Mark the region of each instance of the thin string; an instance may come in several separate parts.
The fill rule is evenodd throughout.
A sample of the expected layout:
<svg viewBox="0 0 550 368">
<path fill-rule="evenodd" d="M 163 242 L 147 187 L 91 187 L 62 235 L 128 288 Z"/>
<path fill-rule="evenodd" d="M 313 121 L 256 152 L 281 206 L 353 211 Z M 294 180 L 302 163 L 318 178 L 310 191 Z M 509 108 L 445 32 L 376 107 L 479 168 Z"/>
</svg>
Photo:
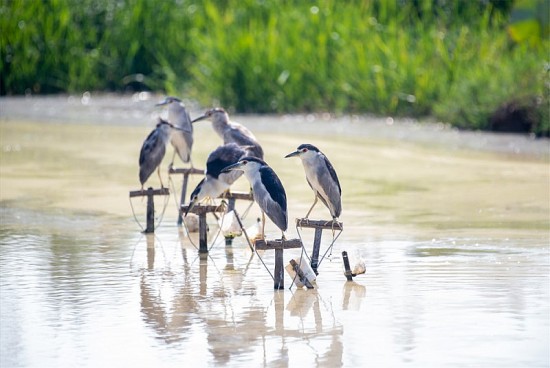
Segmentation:
<svg viewBox="0 0 550 368">
<path fill-rule="evenodd" d="M 144 228 L 138 219 L 136 215 L 132 200 L 131 196 L 130 198 L 129 196 L 129 200 L 131 207 L 133 216 L 135 221 L 141 229 L 143 233 L 145 230 Z"/>
<path fill-rule="evenodd" d="M 160 223 L 161 224 L 167 207 L 169 200 L 170 196 L 163 196 L 165 197 L 163 206 L 163 210 L 162 210 L 161 214 L 158 219 L 158 222 L 155 227 L 156 228 L 160 227 Z"/>
<path fill-rule="evenodd" d="M 331 243 L 321 258 L 318 263 L 318 267 L 319 267 L 329 251 L 331 251 L 327 258 L 331 259 L 330 258 L 332 255 L 332 250 L 335 243 L 338 238 L 339 238 L 343 231 L 343 229 L 340 229 L 339 233 L 335 236 L 334 237 L 335 232 L 333 230 L 333 238 Z M 300 223 L 296 223 L 296 229 L 301 242 L 302 242 L 302 251 L 304 251 L 304 247 L 300 230 L 302 227 L 298 224 Z M 307 258 L 311 263 L 311 258 L 308 256 L 307 251 L 305 253 Z"/>
<path fill-rule="evenodd" d="M 272 277 L 273 281 L 275 280 L 273 275 L 269 270 L 262 258 L 258 253 L 255 246 L 252 245 L 247 233 L 243 225 L 239 216 L 238 212 L 234 209 L 236 217 L 246 239 L 248 243 L 250 248 L 254 251 L 269 274 Z"/>
</svg>

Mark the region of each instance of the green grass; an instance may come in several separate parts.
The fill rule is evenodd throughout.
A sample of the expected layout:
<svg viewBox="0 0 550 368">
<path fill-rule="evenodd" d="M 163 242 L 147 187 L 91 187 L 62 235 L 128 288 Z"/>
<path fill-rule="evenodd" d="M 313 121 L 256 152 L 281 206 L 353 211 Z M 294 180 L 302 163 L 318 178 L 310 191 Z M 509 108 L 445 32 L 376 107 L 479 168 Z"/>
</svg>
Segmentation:
<svg viewBox="0 0 550 368">
<path fill-rule="evenodd" d="M 548 134 L 549 84 L 549 40 L 544 38 L 536 44 L 514 44 L 507 32 L 512 1 L 429 1 L 425 0 L 347 1 L 328 0 L 317 3 L 300 1 L 246 0 L 239 1 L 129 0 L 117 2 L 106 0 L 57 0 L 43 1 L 3 0 L 0 10 L 2 64 L 0 68 L 2 92 L 12 94 L 92 90 L 119 90 L 146 88 L 195 99 L 206 105 L 220 105 L 239 112 L 293 112 L 326 111 L 341 113 L 372 113 L 382 115 L 423 117 L 430 116 L 462 128 L 488 129 L 488 116 L 499 106 L 511 100 L 538 100 L 539 133 Z"/>
</svg>

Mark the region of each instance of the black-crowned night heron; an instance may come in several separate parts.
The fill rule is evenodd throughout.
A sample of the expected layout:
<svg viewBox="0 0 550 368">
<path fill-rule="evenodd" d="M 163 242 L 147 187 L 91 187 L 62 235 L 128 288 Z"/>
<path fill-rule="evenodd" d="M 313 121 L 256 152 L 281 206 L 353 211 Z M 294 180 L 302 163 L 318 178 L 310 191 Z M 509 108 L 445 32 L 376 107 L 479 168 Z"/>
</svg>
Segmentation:
<svg viewBox="0 0 550 368">
<path fill-rule="evenodd" d="M 139 175 L 140 182 L 143 190 L 143 186 L 155 169 L 158 169 L 158 174 L 161 185 L 164 188 L 160 174 L 160 164 L 164 157 L 167 143 L 172 133 L 172 131 L 181 129 L 162 119 L 159 119 L 159 122 L 154 130 L 148 135 L 143 144 L 140 152 L 139 163 L 140 168 Z"/>
<path fill-rule="evenodd" d="M 190 162 L 192 168 L 193 165 L 191 159 L 191 152 L 193 144 L 193 128 L 190 116 L 181 100 L 175 97 L 166 97 L 165 100 L 157 104 L 157 106 L 161 106 L 168 105 L 168 121 L 172 124 L 180 129 L 172 132 L 170 139 L 171 144 L 174 148 L 174 152 L 170 166 L 174 165 L 173 164 L 176 152 L 184 163 Z"/>
<path fill-rule="evenodd" d="M 233 171 L 222 173 L 223 169 L 238 162 L 241 157 L 246 156 L 247 151 L 234 143 L 230 143 L 219 147 L 209 154 L 207 159 L 205 176 L 196 187 L 191 194 L 190 201 L 186 214 L 199 202 L 206 198 L 211 199 L 217 198 L 229 188 L 243 173 L 239 171 Z"/>
<path fill-rule="evenodd" d="M 231 143 L 235 143 L 241 146 L 250 146 L 249 150 L 252 156 L 263 159 L 263 149 L 251 131 L 242 125 L 238 123 L 229 120 L 229 117 L 226 111 L 222 108 L 214 108 L 207 111 L 201 116 L 193 120 L 192 123 L 207 119 L 211 120 L 213 128 L 216 132 L 223 140 L 224 144 Z"/>
<path fill-rule="evenodd" d="M 222 170 L 222 173 L 234 170 L 239 170 L 244 172 L 251 185 L 255 202 L 258 204 L 262 212 L 262 225 L 261 238 L 265 239 L 265 215 L 267 215 L 283 233 L 281 238 L 285 238 L 284 233 L 287 229 L 288 225 L 287 204 L 287 200 L 285 190 L 280 180 L 272 168 L 267 165 L 263 160 L 250 156 L 242 158 L 236 163 Z"/>
<path fill-rule="evenodd" d="M 307 181 L 315 194 L 315 201 L 304 218 L 308 218 L 319 198 L 329 210 L 334 222 L 341 215 L 341 187 L 336 172 L 327 157 L 316 147 L 310 144 L 302 144 L 293 152 L 285 156 L 285 158 L 297 156 L 301 159 L 305 172 Z"/>
</svg>

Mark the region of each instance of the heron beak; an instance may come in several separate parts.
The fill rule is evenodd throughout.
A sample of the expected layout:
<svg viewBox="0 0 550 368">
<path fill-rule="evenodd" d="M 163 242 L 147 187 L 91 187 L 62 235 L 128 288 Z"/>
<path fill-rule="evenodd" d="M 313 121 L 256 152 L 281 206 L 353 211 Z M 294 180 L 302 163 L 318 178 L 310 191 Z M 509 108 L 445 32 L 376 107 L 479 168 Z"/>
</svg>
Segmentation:
<svg viewBox="0 0 550 368">
<path fill-rule="evenodd" d="M 163 101 L 156 104 L 154 105 L 157 106 L 162 106 L 168 104 L 168 101 L 166 100 Z"/>
<path fill-rule="evenodd" d="M 239 170 L 242 165 L 242 163 L 238 162 L 236 163 L 231 165 L 224 168 L 220 173 L 226 173 L 235 170 Z"/>
<path fill-rule="evenodd" d="M 295 152 L 289 153 L 289 154 L 284 157 L 286 158 L 288 158 L 292 157 L 297 156 L 300 154 L 300 151 L 293 151 Z"/>
<path fill-rule="evenodd" d="M 196 118 L 193 121 L 192 119 L 192 123 L 194 123 L 208 118 L 208 117 L 205 113 L 205 115 L 200 116 Z"/>
</svg>

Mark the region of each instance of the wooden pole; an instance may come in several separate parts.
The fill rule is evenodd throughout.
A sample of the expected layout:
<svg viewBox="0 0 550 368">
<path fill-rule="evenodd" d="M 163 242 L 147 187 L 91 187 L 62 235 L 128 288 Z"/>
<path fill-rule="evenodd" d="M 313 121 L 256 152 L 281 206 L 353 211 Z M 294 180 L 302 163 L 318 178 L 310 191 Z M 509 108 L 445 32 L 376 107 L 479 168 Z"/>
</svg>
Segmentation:
<svg viewBox="0 0 550 368">
<path fill-rule="evenodd" d="M 199 253 L 208 253 L 207 234 L 206 212 L 201 212 L 199 215 Z"/>
<path fill-rule="evenodd" d="M 353 277 L 353 275 L 350 267 L 348 255 L 346 251 L 343 251 L 342 254 L 345 271 L 345 275 L 348 281 L 353 281 L 352 275 Z"/>
<path fill-rule="evenodd" d="M 311 266 L 316 275 L 318 275 L 318 268 L 319 258 L 320 246 L 322 234 L 322 228 L 315 228 L 314 242 L 313 247 L 311 261 Z"/>
<path fill-rule="evenodd" d="M 150 187 L 146 190 L 130 191 L 129 196 L 130 198 L 134 197 L 143 196 L 147 196 L 146 226 L 144 233 L 154 233 L 154 216 L 155 212 L 154 205 L 154 195 L 170 195 L 168 188 L 154 189 Z"/>
<path fill-rule="evenodd" d="M 235 197 L 230 197 L 228 201 L 228 206 L 226 214 L 233 210 L 235 209 L 235 205 L 236 199 Z M 228 246 L 232 246 L 233 237 L 229 236 L 227 237 L 225 237 L 225 245 Z"/>
<path fill-rule="evenodd" d="M 146 226 L 145 233 L 154 233 L 154 203 L 153 188 L 149 187 L 147 191 L 147 207 L 146 222 Z"/>
<path fill-rule="evenodd" d="M 194 206 L 189 212 L 199 215 L 199 253 L 208 253 L 207 233 L 207 229 L 206 214 L 209 213 L 220 212 L 224 212 L 223 206 L 204 206 L 199 204 Z M 188 206 L 182 206 L 181 211 L 185 212 L 188 210 Z"/>
<path fill-rule="evenodd" d="M 284 289 L 284 276 L 283 257 L 283 253 L 284 249 L 295 248 L 301 248 L 302 244 L 299 239 L 281 240 L 270 240 L 266 241 L 260 239 L 255 242 L 255 248 L 258 250 L 266 250 L 270 249 L 275 250 L 275 263 L 273 276 L 274 278 L 274 289 L 279 290 Z"/>
<path fill-rule="evenodd" d="M 188 180 L 189 174 L 185 173 L 184 176 L 181 193 L 180 202 L 180 208 L 178 216 L 177 225 L 180 226 L 183 224 L 183 213 L 181 209 L 181 208 L 185 203 L 187 184 L 188 186 Z"/>
<path fill-rule="evenodd" d="M 296 219 L 296 226 L 304 228 L 311 228 L 315 229 L 313 248 L 312 252 L 311 261 L 311 267 L 317 276 L 318 275 L 319 257 L 322 234 L 322 230 L 343 230 L 343 223 L 335 221 L 311 220 L 305 218 L 300 219 Z"/>
<path fill-rule="evenodd" d="M 189 175 L 204 175 L 204 170 L 193 168 L 179 168 L 173 169 L 175 168 L 170 167 L 169 174 L 184 174 L 181 193 L 180 202 L 180 207 L 178 216 L 177 225 L 180 226 L 183 224 L 183 213 L 181 208 L 185 203 L 185 201 Z"/>
<path fill-rule="evenodd" d="M 275 290 L 279 290 L 284 289 L 284 278 L 283 255 L 283 249 L 275 249 L 275 256 L 274 279 L 274 288 Z"/>
<path fill-rule="evenodd" d="M 305 285 L 308 289 L 313 289 L 314 287 L 305 276 L 303 272 L 300 267 L 296 261 L 292 259 L 291 261 L 290 259 L 290 263 L 294 271 L 298 277 L 301 283 Z"/>
</svg>

